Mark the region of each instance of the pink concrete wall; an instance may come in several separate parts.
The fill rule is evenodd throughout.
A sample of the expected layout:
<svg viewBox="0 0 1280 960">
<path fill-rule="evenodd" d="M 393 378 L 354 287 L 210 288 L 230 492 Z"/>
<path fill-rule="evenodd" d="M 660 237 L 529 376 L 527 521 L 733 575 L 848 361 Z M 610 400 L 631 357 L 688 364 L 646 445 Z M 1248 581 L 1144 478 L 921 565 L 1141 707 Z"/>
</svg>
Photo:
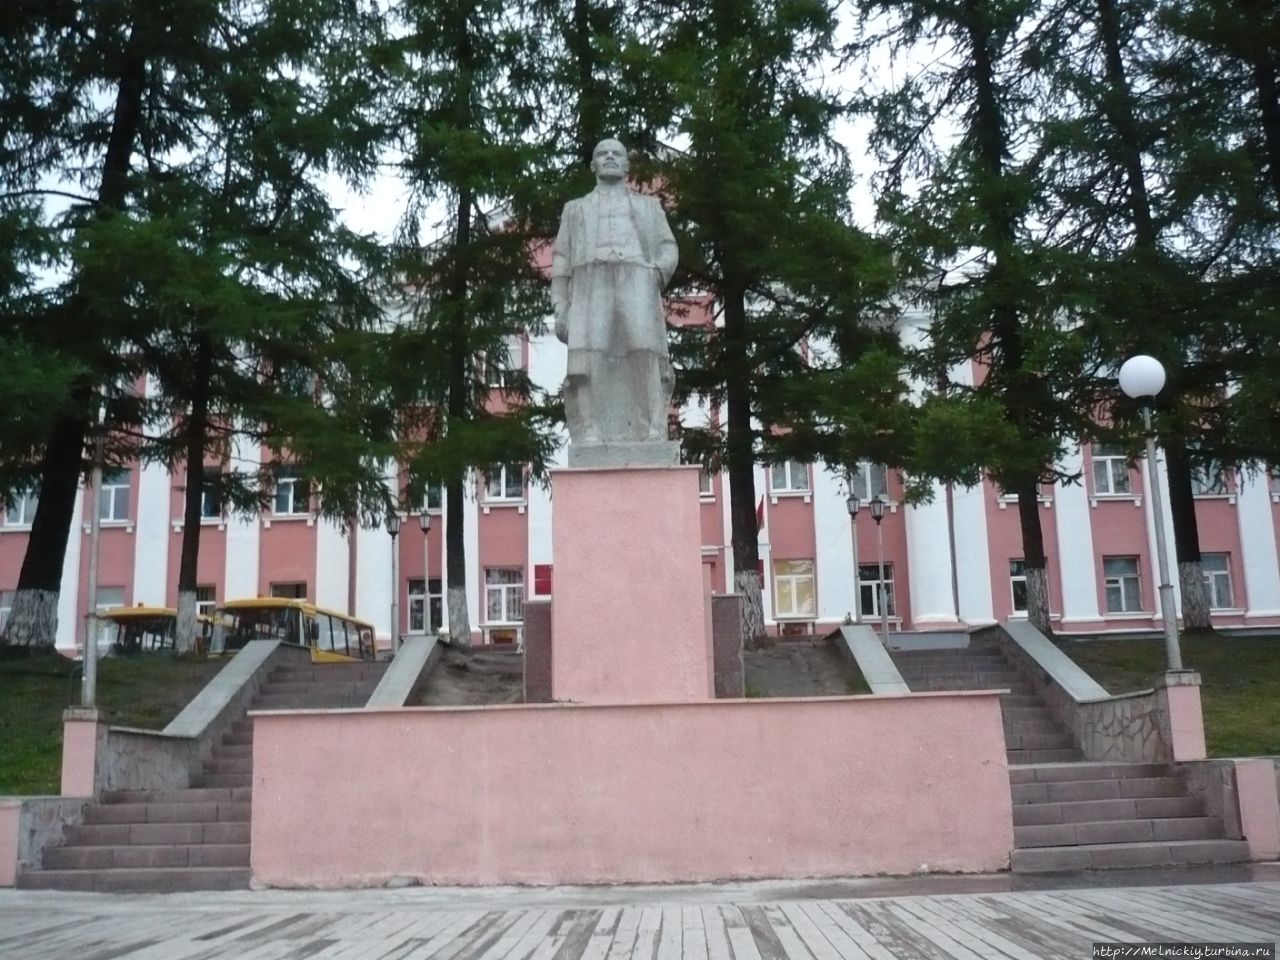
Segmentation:
<svg viewBox="0 0 1280 960">
<path fill-rule="evenodd" d="M 714 696 L 712 657 L 703 584 L 696 467 L 601 469 L 564 469 L 551 472 L 556 521 L 553 528 L 555 575 L 552 633 L 553 695 L 557 700 L 592 703 L 695 700 Z"/>
<path fill-rule="evenodd" d="M 1013 615 L 1013 603 L 1008 561 L 1025 557 L 1020 523 L 1019 508 L 1016 501 L 1002 501 L 999 488 L 989 480 L 984 480 L 982 485 L 988 531 L 990 571 L 994 617 L 1000 622 Z M 1042 485 L 1041 492 L 1050 499 L 1050 506 L 1039 505 L 1039 514 L 1045 553 L 1048 563 L 1050 612 L 1061 615 L 1063 605 L 1056 518 L 1053 512 L 1057 505 L 1053 502 L 1054 487 Z"/>
<path fill-rule="evenodd" d="M 1199 682 L 1193 684 L 1167 685 L 1162 691 L 1168 717 L 1171 750 L 1175 761 L 1202 760 L 1207 756 Z"/>
<path fill-rule="evenodd" d="M 316 528 L 301 518 L 281 520 L 271 517 L 269 513 L 264 518 L 271 520 L 271 526 L 262 528 L 260 541 L 259 596 L 269 596 L 272 583 L 307 582 L 307 598 L 314 600 L 316 588 L 315 570 L 316 540 Z"/>
<path fill-rule="evenodd" d="M 69 715 L 64 718 L 60 795 L 70 797 L 90 797 L 96 795 L 96 766 L 100 728 L 96 711 L 86 710 L 82 718 Z"/>
<path fill-rule="evenodd" d="M 22 804 L 21 799 L 0 799 L 0 888 L 14 887 L 16 881 L 19 854 Z"/>
<path fill-rule="evenodd" d="M 550 705 L 257 714 L 255 727 L 251 862 L 256 881 L 267 885 L 328 887 L 375 884 L 400 875 L 435 884 L 674 882 L 718 879 L 903 874 L 915 871 L 990 871 L 1007 867 L 1012 841 L 1011 806 L 998 697 L 990 692 L 877 697 L 718 701 L 695 704 L 607 706 Z"/>
</svg>

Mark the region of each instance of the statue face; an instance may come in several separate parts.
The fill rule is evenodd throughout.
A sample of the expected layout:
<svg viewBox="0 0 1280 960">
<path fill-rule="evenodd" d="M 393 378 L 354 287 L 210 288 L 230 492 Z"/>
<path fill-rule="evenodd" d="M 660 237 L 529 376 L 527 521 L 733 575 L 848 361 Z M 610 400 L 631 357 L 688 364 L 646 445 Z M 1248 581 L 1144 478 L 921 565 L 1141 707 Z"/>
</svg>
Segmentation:
<svg viewBox="0 0 1280 960">
<path fill-rule="evenodd" d="M 614 139 L 607 139 L 600 142 L 595 148 L 590 168 L 599 181 L 614 181 L 621 180 L 626 174 L 629 168 L 629 164 L 626 148 L 618 141 Z"/>
</svg>

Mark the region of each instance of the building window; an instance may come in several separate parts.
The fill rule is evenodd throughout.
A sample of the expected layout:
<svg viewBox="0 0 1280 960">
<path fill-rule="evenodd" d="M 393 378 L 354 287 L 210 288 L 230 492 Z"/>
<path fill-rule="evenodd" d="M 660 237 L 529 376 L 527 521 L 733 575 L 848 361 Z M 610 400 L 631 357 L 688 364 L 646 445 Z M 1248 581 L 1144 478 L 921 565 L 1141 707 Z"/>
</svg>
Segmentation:
<svg viewBox="0 0 1280 960">
<path fill-rule="evenodd" d="M 811 619 L 816 617 L 814 560 L 775 560 L 773 566 L 775 613 L 776 618 Z"/>
<path fill-rule="evenodd" d="M 103 474 L 99 496 L 99 519 L 105 521 L 125 521 L 129 520 L 130 475 L 129 471 L 114 471 Z"/>
<path fill-rule="evenodd" d="M 205 585 L 196 587 L 196 610 L 197 616 L 212 617 L 217 604 L 216 597 L 216 587 L 211 585 Z"/>
<path fill-rule="evenodd" d="M 420 578 L 408 580 L 409 617 L 408 632 L 414 633 L 435 632 L 443 625 L 442 578 L 432 578 L 426 581 Z"/>
<path fill-rule="evenodd" d="M 879 607 L 880 564 L 860 564 L 859 569 L 859 580 L 861 612 L 864 617 L 878 618 L 880 614 Z M 891 617 L 896 615 L 893 568 L 892 564 L 886 563 L 884 567 L 884 585 L 887 615 Z"/>
<path fill-rule="evenodd" d="M 1229 554 L 1202 554 L 1201 563 L 1208 601 L 1211 609 L 1230 609 L 1234 607 L 1229 560 Z"/>
<path fill-rule="evenodd" d="M 310 508 L 310 493 L 309 482 L 291 469 L 287 468 L 280 471 L 276 478 L 273 505 L 273 513 L 280 516 L 307 514 Z"/>
<path fill-rule="evenodd" d="M 705 498 L 714 498 L 713 476 L 705 467 L 699 470 L 699 496 Z"/>
<path fill-rule="evenodd" d="M 538 564 L 534 566 L 533 587 L 533 594 L 539 596 L 550 596 L 552 592 L 553 568 L 552 564 Z"/>
<path fill-rule="evenodd" d="M 219 519 L 222 515 L 223 505 L 221 483 L 221 469 L 217 467 L 206 467 L 203 472 L 201 512 L 202 519 Z"/>
<path fill-rule="evenodd" d="M 1094 443 L 1092 449 L 1094 492 L 1096 496 L 1131 494 L 1130 475 L 1128 465 L 1128 459 L 1122 447 L 1115 445 Z"/>
<path fill-rule="evenodd" d="M 485 568 L 486 622 L 491 624 L 500 623 L 518 623 L 523 621 L 524 583 L 522 568 Z"/>
<path fill-rule="evenodd" d="M 522 500 L 524 495 L 523 482 L 523 467 L 518 464 L 503 464 L 489 471 L 485 476 L 485 499 L 490 501 L 503 500 Z"/>
<path fill-rule="evenodd" d="M 438 481 L 428 481 L 424 490 L 424 507 L 429 512 L 438 512 L 442 510 L 443 494 L 443 485 Z"/>
<path fill-rule="evenodd" d="M 854 495 L 864 502 L 875 498 L 888 499 L 888 465 L 872 463 L 868 461 L 859 461 L 852 473 L 852 491 Z"/>
<path fill-rule="evenodd" d="M 500 388 L 512 386 L 514 379 L 513 373 L 523 368 L 522 338 L 519 334 L 504 336 L 502 350 L 495 354 L 481 354 L 481 362 L 486 386 Z"/>
<path fill-rule="evenodd" d="M 6 526 L 28 526 L 32 524 L 36 510 L 38 499 L 35 492 L 27 492 L 9 508 L 5 511 L 4 522 Z"/>
<path fill-rule="evenodd" d="M 0 591 L 0 633 L 2 633 L 11 614 L 15 596 L 15 591 Z"/>
<path fill-rule="evenodd" d="M 1270 494 L 1276 495 L 1280 495 L 1280 467 L 1276 466 L 1271 466 L 1268 472 Z"/>
<path fill-rule="evenodd" d="M 780 493 L 791 492 L 808 492 L 810 488 L 808 468 L 806 464 L 793 461 L 780 462 L 771 466 L 771 491 Z"/>
<path fill-rule="evenodd" d="M 1026 568 L 1025 559 L 1014 559 L 1009 561 L 1010 581 L 1012 597 L 1013 611 L 1017 613 L 1026 613 L 1028 609 L 1028 601 Z"/>
<path fill-rule="evenodd" d="M 1106 612 L 1111 613 L 1124 613 L 1141 611 L 1141 590 L 1138 559 L 1134 557 L 1107 557 L 1103 559 L 1104 571 Z"/>
<path fill-rule="evenodd" d="M 1193 466 L 1191 470 L 1191 481 L 1193 496 L 1218 496 L 1228 494 L 1227 473 L 1220 461 L 1212 460 L 1201 465 Z"/>
<path fill-rule="evenodd" d="M 274 598 L 295 599 L 307 599 L 307 582 L 281 582 L 270 584 L 270 596 Z"/>
</svg>

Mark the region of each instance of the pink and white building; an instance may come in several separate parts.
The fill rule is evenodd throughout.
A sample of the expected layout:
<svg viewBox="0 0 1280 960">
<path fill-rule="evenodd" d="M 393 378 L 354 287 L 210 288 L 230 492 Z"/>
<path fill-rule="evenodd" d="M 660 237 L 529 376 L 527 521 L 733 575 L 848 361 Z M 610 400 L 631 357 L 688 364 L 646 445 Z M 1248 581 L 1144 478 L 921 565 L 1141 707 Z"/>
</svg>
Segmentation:
<svg viewBox="0 0 1280 960">
<path fill-rule="evenodd" d="M 284 478 L 260 517 L 229 515 L 207 498 L 199 564 L 201 604 L 260 595 L 300 596 L 373 622 L 384 639 L 391 630 L 393 592 L 403 635 L 446 626 L 442 585 L 447 546 L 442 492 L 428 493 L 431 530 L 424 536 L 415 512 L 393 540 L 386 530 L 349 527 L 314 517 L 304 481 Z M 863 501 L 878 494 L 889 500 L 882 526 L 890 630 L 935 630 L 989 624 L 1026 609 L 1017 506 L 989 482 L 968 489 L 936 485 L 931 503 L 904 504 L 900 475 L 877 464 L 863 463 L 853 483 Z M 1130 470 L 1121 454 L 1096 444 L 1071 449 L 1063 466 L 1082 475 L 1082 483 L 1044 487 L 1041 507 L 1055 629 L 1064 634 L 1154 630 L 1160 627 L 1149 464 Z M 755 468 L 766 620 L 781 634 L 820 633 L 850 618 L 879 623 L 877 530 L 865 508 L 857 519 L 856 554 L 846 502 L 846 478 L 818 465 L 787 463 Z M 553 505 L 549 490 L 529 482 L 520 464 L 511 464 L 470 484 L 464 506 L 469 616 L 477 642 L 503 642 L 516 637 L 525 599 L 548 599 L 554 594 Z M 1280 626 L 1280 482 L 1263 472 L 1227 471 L 1203 480 L 1196 504 L 1214 623 L 1221 626 Z M 101 521 L 98 605 L 174 605 L 182 527 L 182 478 L 154 464 L 107 475 L 97 500 Z M 91 496 L 86 491 L 77 505 L 64 567 L 57 645 L 72 648 L 85 623 Z M 724 476 L 703 476 L 700 493 L 702 557 L 716 592 L 733 579 L 728 490 Z M 6 512 L 0 525 L 0 625 L 9 613 L 35 506 L 29 501 Z M 558 389 L 565 367 L 565 348 L 550 335 L 512 342 L 512 352 L 539 388 Z M 267 453 L 241 441 L 224 469 L 254 470 Z M 680 412 L 686 425 L 705 424 L 711 412 L 695 404 Z M 1168 490 L 1162 463 L 1154 480 Z"/>
</svg>

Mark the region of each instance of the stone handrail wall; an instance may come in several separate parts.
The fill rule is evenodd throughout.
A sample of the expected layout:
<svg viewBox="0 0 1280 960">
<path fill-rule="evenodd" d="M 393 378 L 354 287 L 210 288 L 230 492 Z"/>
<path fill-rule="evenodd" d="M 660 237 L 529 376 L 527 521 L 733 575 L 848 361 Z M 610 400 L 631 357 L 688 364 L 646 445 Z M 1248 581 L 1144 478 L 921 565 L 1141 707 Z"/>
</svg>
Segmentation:
<svg viewBox="0 0 1280 960">
<path fill-rule="evenodd" d="M 0 888 L 13 887 L 18 874 L 24 867 L 39 867 L 43 848 L 61 841 L 64 829 L 81 823 L 86 803 L 84 799 L 53 796 L 0 797 Z"/>
<path fill-rule="evenodd" d="M 740 594 L 725 594 L 712 596 L 711 607 L 712 633 L 714 664 L 715 697 L 719 699 L 741 698 L 745 696 L 745 673 L 743 661 L 743 641 L 741 620 L 742 598 Z"/>
<path fill-rule="evenodd" d="M 405 704 L 419 679 L 441 655 L 441 646 L 436 636 L 414 636 L 404 642 L 380 680 L 365 706 L 371 708 L 401 707 Z"/>
<path fill-rule="evenodd" d="M 872 694 L 906 694 L 911 692 L 909 686 L 903 679 L 896 665 L 877 634 L 867 625 L 843 625 L 834 634 L 840 647 L 853 662 L 862 674 Z"/>
</svg>

